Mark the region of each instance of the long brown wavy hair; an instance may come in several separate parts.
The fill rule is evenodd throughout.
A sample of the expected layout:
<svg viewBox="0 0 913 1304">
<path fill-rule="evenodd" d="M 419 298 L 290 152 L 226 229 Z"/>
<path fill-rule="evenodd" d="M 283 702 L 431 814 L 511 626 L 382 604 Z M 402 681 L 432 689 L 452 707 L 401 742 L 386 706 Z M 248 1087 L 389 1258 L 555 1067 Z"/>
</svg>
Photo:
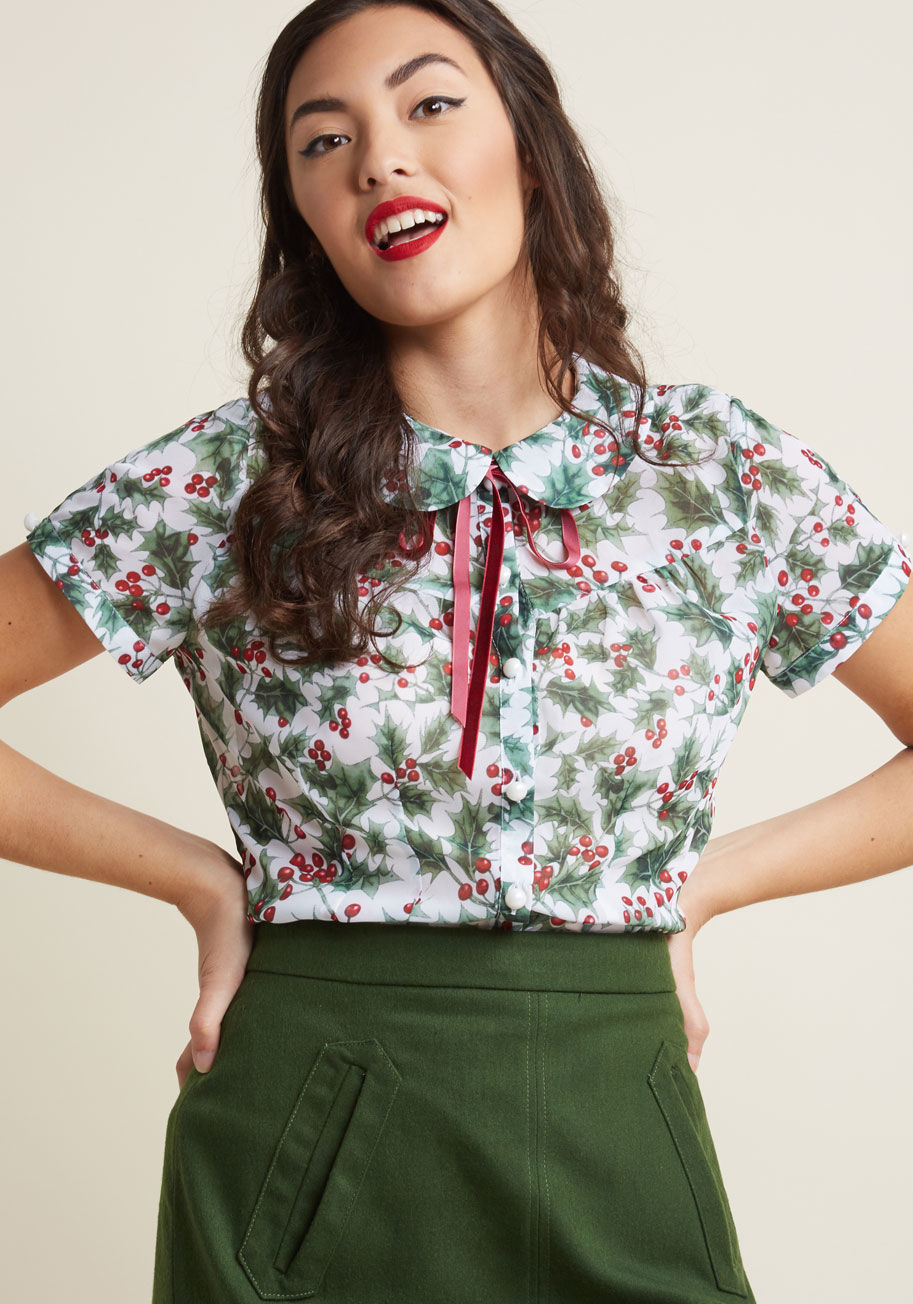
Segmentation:
<svg viewBox="0 0 913 1304">
<path fill-rule="evenodd" d="M 537 184 L 528 201 L 524 241 L 539 304 L 538 355 L 548 394 L 563 411 L 587 419 L 563 395 L 574 351 L 608 373 L 618 412 L 624 402 L 610 376 L 630 382 L 640 390 L 632 426 L 636 453 L 643 457 L 638 438 L 647 386 L 644 362 L 625 335 L 628 318 L 614 270 L 613 224 L 586 152 L 563 108 L 555 78 L 546 59 L 491 0 L 314 0 L 284 27 L 268 55 L 256 105 L 256 142 L 261 175 L 260 205 L 264 226 L 257 288 L 243 326 L 240 344 L 251 371 L 247 397 L 258 420 L 266 464 L 238 504 L 230 545 L 238 583 L 200 619 L 207 629 L 252 613 L 274 659 L 293 665 L 347 661 L 366 652 L 369 639 L 398 632 L 374 627 L 381 606 L 419 571 L 431 542 L 427 518 L 409 492 L 416 444 L 390 371 L 381 323 L 361 308 L 346 290 L 292 200 L 285 150 L 285 103 L 292 72 L 310 43 L 341 20 L 377 5 L 407 3 L 445 20 L 469 39 L 498 90 L 527 169 Z M 362 612 L 358 598 L 359 584 L 381 559 L 392 563 Z M 380 491 L 403 454 L 400 506 L 385 500 Z M 276 644 L 279 639 L 291 642 L 294 654 L 280 658 Z M 388 667 L 397 664 L 373 644 Z"/>
</svg>

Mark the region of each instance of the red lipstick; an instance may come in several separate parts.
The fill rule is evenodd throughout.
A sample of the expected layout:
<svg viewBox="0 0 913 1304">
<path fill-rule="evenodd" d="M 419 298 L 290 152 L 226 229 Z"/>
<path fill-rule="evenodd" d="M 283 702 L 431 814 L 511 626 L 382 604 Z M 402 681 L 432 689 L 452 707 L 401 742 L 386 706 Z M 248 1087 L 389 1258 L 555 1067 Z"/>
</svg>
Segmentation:
<svg viewBox="0 0 913 1304">
<path fill-rule="evenodd" d="M 376 207 L 368 217 L 365 226 L 365 237 L 378 256 L 388 261 L 396 261 L 421 253 L 437 240 L 447 222 L 448 218 L 445 208 L 436 203 L 413 195 L 404 195 L 384 202 Z M 414 209 L 420 209 L 444 214 L 444 221 L 436 228 L 418 239 L 401 243 L 383 250 L 376 247 L 373 242 L 374 233 L 379 222 L 386 218 Z"/>
</svg>

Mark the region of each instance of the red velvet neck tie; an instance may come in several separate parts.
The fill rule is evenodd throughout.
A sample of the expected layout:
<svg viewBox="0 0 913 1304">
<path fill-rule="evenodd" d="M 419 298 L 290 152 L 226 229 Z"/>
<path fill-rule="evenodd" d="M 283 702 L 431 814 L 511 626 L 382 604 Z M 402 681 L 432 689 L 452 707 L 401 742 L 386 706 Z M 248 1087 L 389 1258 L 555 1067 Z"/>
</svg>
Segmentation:
<svg viewBox="0 0 913 1304">
<path fill-rule="evenodd" d="M 563 561 L 549 560 L 541 554 L 534 543 L 531 525 L 524 510 L 521 493 L 493 460 L 485 476 L 491 483 L 493 498 L 478 621 L 475 635 L 471 677 L 469 671 L 469 640 L 470 590 L 469 569 L 470 529 L 470 494 L 459 500 L 454 542 L 453 567 L 454 606 L 451 713 L 463 726 L 458 766 L 471 779 L 473 772 L 485 687 L 488 681 L 490 652 L 504 550 L 504 512 L 498 488 L 499 483 L 515 496 L 530 548 L 542 564 L 550 568 L 569 568 L 579 561 L 581 552 L 578 532 L 572 511 L 568 508 L 562 509 L 562 535 L 567 555 Z"/>
</svg>

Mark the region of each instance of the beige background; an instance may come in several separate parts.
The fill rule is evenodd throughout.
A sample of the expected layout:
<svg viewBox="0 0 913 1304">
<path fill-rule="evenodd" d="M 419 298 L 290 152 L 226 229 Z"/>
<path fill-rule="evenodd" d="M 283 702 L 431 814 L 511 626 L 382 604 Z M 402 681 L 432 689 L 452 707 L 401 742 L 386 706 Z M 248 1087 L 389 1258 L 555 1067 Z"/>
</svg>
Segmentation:
<svg viewBox="0 0 913 1304">
<path fill-rule="evenodd" d="M 913 29 L 908 5 L 669 3 L 606 6 L 599 0 L 532 0 L 505 6 L 555 64 L 573 114 L 615 199 L 624 282 L 653 381 L 701 380 L 734 394 L 823 453 L 894 532 L 913 531 L 909 467 L 910 286 L 909 54 Z M 56 2 L 7 15 L 3 113 L 6 195 L 3 211 L 5 408 L 0 552 L 21 542 L 25 512 L 42 514 L 114 457 L 245 390 L 234 334 L 250 290 L 256 242 L 252 115 L 262 58 L 296 6 L 272 0 L 161 0 L 154 6 Z M 712 1025 L 699 1074 L 748 1269 L 759 1304 L 847 1304 L 900 1297 L 909 1278 L 909 1168 L 913 1159 L 910 942 L 913 878 L 904 872 L 825 893 L 769 902 L 712 920 L 694 944 L 699 994 Z M 164 1126 L 177 1089 L 174 1067 L 197 995 L 195 936 L 172 907 L 137 894 L 4 862 L 6 931 L 2 955 L 4 1042 L 0 1289 L 18 1304 L 129 1304 L 149 1299 Z M 104 654 L 6 707 L 0 725 L 4 740 L 67 779 L 235 848 L 179 677 L 167 668 L 140 689 Z M 793 702 L 762 678 L 718 786 L 715 834 L 762 820 L 848 785 L 887 761 L 901 746 L 876 716 L 833 678 Z"/>
</svg>

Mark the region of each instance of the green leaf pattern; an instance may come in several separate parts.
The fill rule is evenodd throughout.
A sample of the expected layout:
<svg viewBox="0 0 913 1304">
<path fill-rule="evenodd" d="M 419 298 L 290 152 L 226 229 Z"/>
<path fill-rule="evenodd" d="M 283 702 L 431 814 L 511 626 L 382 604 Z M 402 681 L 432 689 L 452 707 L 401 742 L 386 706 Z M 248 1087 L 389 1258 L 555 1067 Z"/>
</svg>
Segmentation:
<svg viewBox="0 0 913 1304">
<path fill-rule="evenodd" d="M 434 541 L 417 578 L 382 613 L 380 628 L 402 627 L 386 644 L 404 669 L 385 669 L 373 651 L 349 665 L 293 667 L 272 658 L 250 617 L 204 635 L 197 620 L 232 579 L 231 529 L 238 502 L 263 466 L 259 424 L 246 398 L 237 398 L 122 456 L 78 488 L 29 530 L 29 547 L 120 666 L 139 683 L 172 659 L 194 704 L 204 755 L 224 804 L 246 878 L 251 920 L 275 924 L 299 919 L 606 932 L 682 930 L 676 897 L 711 834 L 717 778 L 760 672 L 792 697 L 819 682 L 846 659 L 888 613 L 910 580 L 910 557 L 824 458 L 735 398 L 702 383 L 654 385 L 647 392 L 640 437 L 653 463 L 635 457 L 631 435 L 637 395 L 632 385 L 577 356 L 577 417 L 567 414 L 501 451 L 458 439 L 404 414 L 404 433 L 416 448 L 414 491 L 423 509 L 436 512 Z M 506 529 L 489 674 L 472 779 L 457 767 L 462 728 L 451 714 L 453 555 L 457 503 L 470 497 L 471 627 L 476 625 L 493 510 L 502 510 Z M 526 536 L 547 559 L 564 559 L 563 512 L 577 525 L 582 557 L 571 569 L 542 565 Z M 493 464 L 511 479 L 516 495 L 487 475 Z M 396 502 L 404 467 L 380 491 Z M 690 466 L 662 465 L 664 455 L 705 459 Z M 360 577 L 359 598 L 368 601 L 375 571 Z M 513 779 L 528 781 L 526 796 L 508 796 Z"/>
</svg>

